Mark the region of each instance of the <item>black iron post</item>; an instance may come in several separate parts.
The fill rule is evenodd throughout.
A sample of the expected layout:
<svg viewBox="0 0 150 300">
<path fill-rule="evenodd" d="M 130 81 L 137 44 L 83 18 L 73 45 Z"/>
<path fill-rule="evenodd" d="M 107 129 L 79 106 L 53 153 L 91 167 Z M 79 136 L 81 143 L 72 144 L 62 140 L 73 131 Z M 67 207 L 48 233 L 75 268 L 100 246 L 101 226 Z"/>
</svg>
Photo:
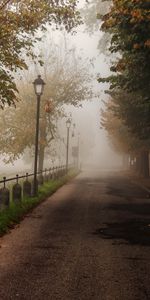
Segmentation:
<svg viewBox="0 0 150 300">
<path fill-rule="evenodd" d="M 40 102 L 41 96 L 43 93 L 45 83 L 42 79 L 40 75 L 38 75 L 38 76 L 33 83 L 35 91 L 35 93 L 37 96 L 37 107 L 36 122 L 36 126 L 35 143 L 35 154 L 34 167 L 34 171 L 33 188 L 33 196 L 36 196 L 38 191 L 37 174 L 37 168 L 38 154 L 38 150 L 39 132 L 39 126 L 40 108 Z"/>
<path fill-rule="evenodd" d="M 66 172 L 68 172 L 68 167 L 69 153 L 69 132 L 70 128 L 68 126 L 67 128 L 67 142 L 66 155 Z"/>
<path fill-rule="evenodd" d="M 67 122 L 66 120 L 67 134 L 67 143 L 66 147 L 67 145 L 66 150 L 66 172 L 68 172 L 68 168 L 69 156 L 69 130 L 70 132 L 71 122 L 72 122 L 71 118 L 68 118 Z"/>
<path fill-rule="evenodd" d="M 78 140 L 77 151 L 78 149 L 77 158 L 77 169 L 80 169 L 79 162 L 80 151 L 79 153 L 80 149 L 80 133 L 78 133 Z"/>
<path fill-rule="evenodd" d="M 36 127 L 35 144 L 35 152 L 34 169 L 34 173 L 33 190 L 33 196 L 36 196 L 38 191 L 37 176 L 37 170 L 38 154 L 38 149 L 39 133 L 39 124 L 40 108 L 40 102 L 41 96 L 39 95 L 37 95 L 37 106 L 36 123 Z"/>
</svg>

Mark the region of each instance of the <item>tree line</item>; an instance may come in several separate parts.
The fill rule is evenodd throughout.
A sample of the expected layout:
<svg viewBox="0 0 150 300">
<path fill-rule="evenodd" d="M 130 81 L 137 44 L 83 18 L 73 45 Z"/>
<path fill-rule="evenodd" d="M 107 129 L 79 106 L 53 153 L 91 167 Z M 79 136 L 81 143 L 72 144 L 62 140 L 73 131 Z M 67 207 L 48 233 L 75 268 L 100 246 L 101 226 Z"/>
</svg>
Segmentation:
<svg viewBox="0 0 150 300">
<path fill-rule="evenodd" d="M 107 82 L 110 88 L 106 90 L 109 100 L 105 104 L 105 108 L 102 112 L 102 119 L 101 123 L 108 132 L 112 143 L 114 145 L 115 149 L 126 154 L 130 154 L 131 159 L 134 163 L 134 167 L 138 172 L 144 176 L 149 176 L 149 160 L 150 138 L 150 53 L 150 0 L 134 0 L 130 1 L 122 0 L 112 0 L 108 12 L 103 15 L 99 14 L 99 18 L 101 19 L 101 29 L 105 33 L 109 35 L 109 50 L 113 58 L 110 69 L 111 73 L 107 78 L 100 78 L 98 79 L 100 83 Z"/>
</svg>

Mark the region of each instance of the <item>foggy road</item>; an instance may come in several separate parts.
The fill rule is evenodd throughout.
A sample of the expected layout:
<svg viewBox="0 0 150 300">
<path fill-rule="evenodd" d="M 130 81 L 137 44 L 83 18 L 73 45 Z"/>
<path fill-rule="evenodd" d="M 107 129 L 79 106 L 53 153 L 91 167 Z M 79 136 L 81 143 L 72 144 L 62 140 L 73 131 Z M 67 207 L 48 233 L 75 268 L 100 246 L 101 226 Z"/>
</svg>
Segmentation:
<svg viewBox="0 0 150 300">
<path fill-rule="evenodd" d="M 150 200 L 146 192 L 118 173 L 106 172 L 102 174 L 98 172 L 94 175 L 89 172 L 84 172 L 61 188 L 51 197 L 26 216 L 22 223 L 9 234 L 0 239 L 0 300 L 7 300 L 13 299 L 28 300 L 33 299 L 70 300 L 132 300 L 137 299 L 141 300 L 150 299 Z"/>
</svg>

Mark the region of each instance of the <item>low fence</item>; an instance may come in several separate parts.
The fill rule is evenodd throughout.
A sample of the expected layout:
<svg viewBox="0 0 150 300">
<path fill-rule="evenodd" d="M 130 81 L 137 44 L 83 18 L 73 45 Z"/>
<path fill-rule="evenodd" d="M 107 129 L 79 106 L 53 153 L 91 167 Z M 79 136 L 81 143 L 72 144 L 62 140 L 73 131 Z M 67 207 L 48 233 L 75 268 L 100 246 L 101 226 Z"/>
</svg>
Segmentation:
<svg viewBox="0 0 150 300">
<path fill-rule="evenodd" d="M 0 181 L 0 187 L 1 185 L 0 192 L 0 210 L 4 208 L 9 207 L 11 200 L 15 203 L 21 202 L 22 198 L 25 196 L 31 197 L 33 194 L 33 181 L 34 173 L 28 174 L 30 173 L 25 173 L 27 174 L 22 176 L 16 175 L 15 177 L 9 178 L 3 177 L 3 180 Z M 66 174 L 66 166 L 58 166 L 60 167 L 55 167 L 43 170 L 44 171 L 37 172 L 37 181 L 38 185 L 41 185 L 46 182 L 50 180 L 53 180 L 58 179 Z M 10 183 L 15 181 L 15 183 L 10 185 Z"/>
</svg>

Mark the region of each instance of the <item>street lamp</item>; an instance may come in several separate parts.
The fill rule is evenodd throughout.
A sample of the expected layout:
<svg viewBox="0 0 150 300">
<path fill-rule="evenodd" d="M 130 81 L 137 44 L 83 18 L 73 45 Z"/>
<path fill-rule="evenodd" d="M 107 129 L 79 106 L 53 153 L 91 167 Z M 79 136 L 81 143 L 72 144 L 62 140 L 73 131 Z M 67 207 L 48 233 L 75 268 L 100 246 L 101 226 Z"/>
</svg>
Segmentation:
<svg viewBox="0 0 150 300">
<path fill-rule="evenodd" d="M 34 169 L 34 173 L 33 190 L 33 196 L 36 196 L 38 191 L 37 178 L 37 170 L 38 152 L 38 148 L 39 130 L 39 126 L 40 108 L 40 103 L 41 95 L 43 94 L 45 82 L 42 79 L 40 75 L 38 75 L 37 79 L 33 82 L 35 93 L 37 97 L 37 106 L 36 123 L 36 127 L 35 144 L 35 154 Z"/>
<path fill-rule="evenodd" d="M 69 132 L 71 125 L 71 119 L 69 119 L 66 121 L 67 133 L 67 141 L 66 156 L 66 172 L 68 172 L 68 165 L 69 151 Z"/>
<path fill-rule="evenodd" d="M 77 153 L 77 169 L 80 169 L 79 163 L 80 155 L 80 134 L 78 131 L 78 139 L 77 150 L 78 148 Z"/>
</svg>

